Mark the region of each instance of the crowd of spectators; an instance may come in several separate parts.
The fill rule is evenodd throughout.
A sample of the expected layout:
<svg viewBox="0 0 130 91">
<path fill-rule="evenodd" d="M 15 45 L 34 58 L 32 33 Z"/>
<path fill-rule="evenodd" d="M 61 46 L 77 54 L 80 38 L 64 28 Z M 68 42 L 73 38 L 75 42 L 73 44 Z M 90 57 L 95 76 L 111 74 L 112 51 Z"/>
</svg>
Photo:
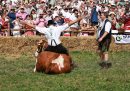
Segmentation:
<svg viewBox="0 0 130 91">
<path fill-rule="evenodd" d="M 1 35 L 5 35 L 5 30 L 8 30 L 11 36 L 15 36 L 18 37 L 22 35 L 24 36 L 37 35 L 41 35 L 37 32 L 32 30 L 35 30 L 30 27 L 31 26 L 24 25 L 20 23 L 20 20 L 22 20 L 35 25 L 42 27 L 48 27 L 48 25 L 47 25 L 49 20 L 53 20 L 55 24 L 55 26 L 60 26 L 68 22 L 75 20 L 80 16 L 85 15 L 84 20 L 83 18 L 80 22 L 73 25 L 69 28 L 68 27 L 67 31 L 88 31 L 86 30 L 93 31 L 97 29 L 100 19 L 99 16 L 101 12 L 108 12 L 108 19 L 111 21 L 113 30 L 122 30 L 120 31 L 126 30 L 130 30 L 130 1 L 128 0 L 122 1 L 124 0 L 94 0 L 56 0 L 58 1 L 48 0 L 24 0 L 15 2 L 4 0 L 2 0 L 0 6 L 0 33 Z M 89 35 L 89 32 L 85 33 L 87 34 L 82 34 L 78 33 L 77 35 Z M 69 35 L 68 33 L 64 33 L 61 35 Z M 51 1 L 55 2 L 53 3 L 51 3 Z"/>
</svg>

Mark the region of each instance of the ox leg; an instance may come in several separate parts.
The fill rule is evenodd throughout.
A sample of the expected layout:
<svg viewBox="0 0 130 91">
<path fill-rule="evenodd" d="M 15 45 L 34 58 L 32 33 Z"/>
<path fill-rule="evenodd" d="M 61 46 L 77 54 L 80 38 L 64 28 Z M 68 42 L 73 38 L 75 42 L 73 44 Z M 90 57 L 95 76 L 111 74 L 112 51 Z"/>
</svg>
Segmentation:
<svg viewBox="0 0 130 91">
<path fill-rule="evenodd" d="M 36 72 L 43 72 L 43 70 L 44 70 L 42 65 L 38 63 L 38 60 L 36 59 L 35 67 L 33 71 Z"/>
<path fill-rule="evenodd" d="M 36 58 L 35 69 L 34 67 L 34 72 L 36 72 L 36 70 L 37 58 Z"/>
<path fill-rule="evenodd" d="M 34 54 L 34 55 L 37 59 L 38 54 L 39 56 L 38 50 L 38 48 Z"/>
<path fill-rule="evenodd" d="M 35 52 L 34 56 L 37 57 L 39 53 L 37 52 Z"/>
</svg>

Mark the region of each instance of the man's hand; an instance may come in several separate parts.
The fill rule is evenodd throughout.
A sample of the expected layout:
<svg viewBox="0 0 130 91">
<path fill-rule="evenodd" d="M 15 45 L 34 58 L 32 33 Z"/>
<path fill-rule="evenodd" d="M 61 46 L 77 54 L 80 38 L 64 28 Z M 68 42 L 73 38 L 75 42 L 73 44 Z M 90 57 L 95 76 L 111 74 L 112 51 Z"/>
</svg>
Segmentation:
<svg viewBox="0 0 130 91">
<path fill-rule="evenodd" d="M 78 17 L 78 19 L 70 22 L 67 24 L 70 26 L 75 23 L 79 22 L 82 18 L 83 17 Z"/>
<path fill-rule="evenodd" d="M 104 39 L 102 38 L 103 37 L 99 38 L 98 42 L 100 42 Z"/>
<path fill-rule="evenodd" d="M 103 37 L 99 38 L 98 42 L 100 42 L 107 36 L 108 32 L 106 32 L 101 36 Z"/>
</svg>

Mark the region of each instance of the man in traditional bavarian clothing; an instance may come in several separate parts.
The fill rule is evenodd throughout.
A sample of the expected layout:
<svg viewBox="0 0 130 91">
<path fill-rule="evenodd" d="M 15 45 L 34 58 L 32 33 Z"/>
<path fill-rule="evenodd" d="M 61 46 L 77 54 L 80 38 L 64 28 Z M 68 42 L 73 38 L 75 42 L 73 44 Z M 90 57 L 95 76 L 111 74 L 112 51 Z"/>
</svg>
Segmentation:
<svg viewBox="0 0 130 91">
<path fill-rule="evenodd" d="M 54 25 L 54 21 L 53 20 L 49 20 L 48 23 L 48 27 L 47 28 L 45 27 L 40 27 L 30 24 L 27 23 L 23 21 L 21 21 L 21 23 L 26 24 L 34 28 L 39 32 L 45 34 L 45 38 L 46 37 L 48 42 L 48 46 L 47 47 L 44 51 L 49 51 L 57 53 L 66 54 L 68 55 L 68 51 L 67 50 L 62 44 L 60 40 L 60 38 L 61 32 L 62 32 L 68 28 L 70 26 L 75 23 L 80 21 L 82 19 L 80 16 L 78 19 L 67 24 L 65 24 L 61 26 L 56 26 Z"/>
<path fill-rule="evenodd" d="M 101 20 L 98 30 L 97 35 L 98 47 L 99 53 L 101 60 L 102 61 L 98 64 L 103 68 L 108 68 L 112 65 L 109 61 L 108 63 L 108 54 L 109 48 L 111 41 L 111 22 L 107 19 L 108 17 L 108 13 L 106 12 L 101 12 L 100 16 Z"/>
</svg>

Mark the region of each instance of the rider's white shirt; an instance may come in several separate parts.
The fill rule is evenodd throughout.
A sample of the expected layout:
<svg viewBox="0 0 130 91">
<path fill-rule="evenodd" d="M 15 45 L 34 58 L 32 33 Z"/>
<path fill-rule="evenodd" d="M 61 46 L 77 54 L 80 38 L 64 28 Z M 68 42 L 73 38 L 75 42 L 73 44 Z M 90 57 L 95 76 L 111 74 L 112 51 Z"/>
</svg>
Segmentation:
<svg viewBox="0 0 130 91">
<path fill-rule="evenodd" d="M 62 42 L 60 41 L 60 36 L 62 31 L 62 32 L 67 29 L 69 26 L 68 24 L 65 24 L 61 26 L 49 26 L 49 28 L 46 28 L 46 27 L 38 27 L 38 26 L 36 26 L 36 30 L 39 31 L 41 33 L 45 34 L 45 37 L 47 38 L 48 41 L 48 45 L 51 45 L 51 42 L 52 42 L 52 46 L 55 46 L 59 44 Z M 55 42 L 54 41 L 52 42 L 53 39 L 55 40 Z M 55 43 L 56 42 L 56 43 Z"/>
</svg>

